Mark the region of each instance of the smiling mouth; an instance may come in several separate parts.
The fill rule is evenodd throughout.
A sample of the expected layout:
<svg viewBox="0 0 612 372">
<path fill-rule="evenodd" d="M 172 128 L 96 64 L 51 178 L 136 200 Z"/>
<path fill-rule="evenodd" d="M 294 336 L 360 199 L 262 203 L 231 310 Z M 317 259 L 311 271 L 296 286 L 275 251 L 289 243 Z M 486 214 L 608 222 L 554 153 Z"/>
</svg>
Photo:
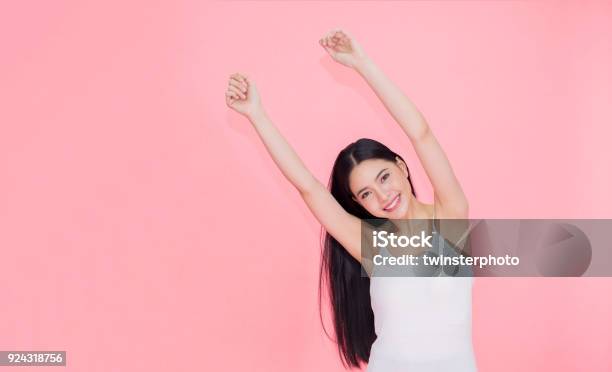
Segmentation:
<svg viewBox="0 0 612 372">
<path fill-rule="evenodd" d="M 398 194 L 392 201 L 383 208 L 384 211 L 389 212 L 395 210 L 399 204 L 400 200 L 400 194 Z"/>
</svg>

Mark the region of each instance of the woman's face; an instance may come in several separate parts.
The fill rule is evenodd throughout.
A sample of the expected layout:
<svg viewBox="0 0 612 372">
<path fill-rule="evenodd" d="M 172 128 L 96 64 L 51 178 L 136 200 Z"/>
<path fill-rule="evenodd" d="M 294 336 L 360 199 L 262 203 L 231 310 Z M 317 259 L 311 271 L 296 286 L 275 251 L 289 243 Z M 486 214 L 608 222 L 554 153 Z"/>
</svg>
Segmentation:
<svg viewBox="0 0 612 372">
<path fill-rule="evenodd" d="M 394 219 L 402 219 L 407 215 L 408 207 L 412 190 L 407 179 L 408 173 L 405 163 L 398 159 L 396 163 L 382 159 L 369 159 L 362 162 L 355 166 L 349 176 L 349 186 L 353 194 L 353 199 L 371 214 L 376 217 Z"/>
</svg>

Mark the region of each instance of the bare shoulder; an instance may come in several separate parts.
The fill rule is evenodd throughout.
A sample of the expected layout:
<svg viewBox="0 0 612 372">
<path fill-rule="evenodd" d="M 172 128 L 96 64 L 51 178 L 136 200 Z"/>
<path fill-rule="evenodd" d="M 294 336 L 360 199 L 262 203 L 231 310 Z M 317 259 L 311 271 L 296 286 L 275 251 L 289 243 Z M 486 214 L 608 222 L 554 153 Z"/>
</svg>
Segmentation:
<svg viewBox="0 0 612 372">
<path fill-rule="evenodd" d="M 454 205 L 446 206 L 442 203 L 441 203 L 437 197 L 434 197 L 434 203 L 432 206 L 435 211 L 435 219 L 468 219 L 469 211 L 467 204 L 461 203 L 461 206 Z"/>
<path fill-rule="evenodd" d="M 463 211 L 455 209 L 449 210 L 444 208 L 441 204 L 435 203 L 433 206 L 435 210 L 436 230 L 443 236 L 446 241 L 450 243 L 459 251 L 463 250 L 466 240 L 467 234 L 469 234 L 469 223 L 467 210 Z"/>
</svg>

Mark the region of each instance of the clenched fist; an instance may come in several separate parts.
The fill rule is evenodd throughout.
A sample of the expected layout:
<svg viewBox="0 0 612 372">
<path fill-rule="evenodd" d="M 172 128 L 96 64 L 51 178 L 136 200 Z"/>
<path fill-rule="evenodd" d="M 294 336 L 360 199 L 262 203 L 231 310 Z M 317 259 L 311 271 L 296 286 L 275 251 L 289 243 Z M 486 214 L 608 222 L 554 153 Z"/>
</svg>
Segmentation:
<svg viewBox="0 0 612 372">
<path fill-rule="evenodd" d="M 319 44 L 327 51 L 334 60 L 348 67 L 354 68 L 367 59 L 367 56 L 360 44 L 347 32 L 340 29 L 336 29 L 327 33 L 324 37 L 319 40 Z"/>
<path fill-rule="evenodd" d="M 228 83 L 228 87 L 225 94 L 227 106 L 233 109 L 239 113 L 249 117 L 262 109 L 259 94 L 254 83 L 249 80 L 247 76 L 237 73 L 235 73 L 230 76 Z"/>
</svg>

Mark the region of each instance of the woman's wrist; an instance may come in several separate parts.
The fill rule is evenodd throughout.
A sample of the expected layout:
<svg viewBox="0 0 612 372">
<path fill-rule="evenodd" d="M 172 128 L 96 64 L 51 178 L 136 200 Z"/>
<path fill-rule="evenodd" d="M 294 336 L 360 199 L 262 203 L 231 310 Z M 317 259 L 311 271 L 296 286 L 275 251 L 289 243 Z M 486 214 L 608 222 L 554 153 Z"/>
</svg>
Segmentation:
<svg viewBox="0 0 612 372">
<path fill-rule="evenodd" d="M 354 65 L 353 67 L 357 72 L 361 73 L 367 66 L 367 65 L 372 63 L 372 60 L 366 55 L 364 55 L 364 56 L 358 59 L 357 60 Z"/>
<path fill-rule="evenodd" d="M 265 117 L 266 114 L 263 108 L 264 107 L 258 106 L 248 113 L 247 114 L 248 119 L 253 123 L 259 120 L 264 117 Z"/>
</svg>

